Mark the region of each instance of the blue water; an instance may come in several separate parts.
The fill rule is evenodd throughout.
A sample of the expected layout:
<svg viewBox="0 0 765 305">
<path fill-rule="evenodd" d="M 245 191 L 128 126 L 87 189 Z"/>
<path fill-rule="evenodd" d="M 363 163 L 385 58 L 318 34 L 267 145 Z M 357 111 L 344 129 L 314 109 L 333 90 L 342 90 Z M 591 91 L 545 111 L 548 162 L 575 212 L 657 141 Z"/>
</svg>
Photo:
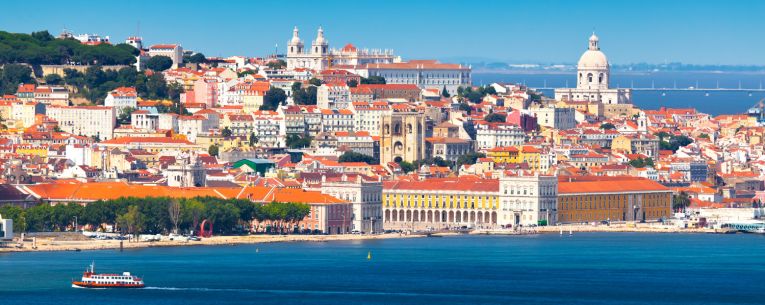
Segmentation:
<svg viewBox="0 0 765 305">
<path fill-rule="evenodd" d="M 714 115 L 744 113 L 756 103 L 765 97 L 765 92 L 742 91 L 726 92 L 721 92 L 699 90 L 699 91 L 633 91 L 633 103 L 644 109 L 657 109 L 663 106 L 667 107 L 682 108 L 691 107 L 696 108 L 700 111 Z M 612 87 L 667 88 L 687 88 L 692 86 L 698 88 L 737 88 L 752 89 L 765 88 L 765 73 L 746 73 L 728 72 L 724 73 L 706 72 L 662 72 L 644 73 L 614 72 L 610 82 Z M 576 83 L 576 76 L 574 72 L 564 73 L 529 72 L 504 74 L 492 73 L 473 73 L 473 80 L 474 84 L 488 84 L 494 82 L 505 82 L 526 84 L 530 87 L 574 87 Z M 553 91 L 542 91 L 547 96 L 554 96 Z"/>
<path fill-rule="evenodd" d="M 757 235 L 636 234 L 632 233 L 579 233 L 572 236 L 554 234 L 533 236 L 470 236 L 347 242 L 305 243 L 287 243 L 231 246 L 152 248 L 117 251 L 100 251 L 0 254 L 0 304 L 342 304 L 730 304 L 762 304 L 765 282 L 765 237 Z M 95 290 L 70 288 L 69 280 L 78 275 L 92 259 L 96 261 L 96 270 L 102 272 L 120 272 L 126 269 L 144 277 L 149 288 L 138 290 Z M 366 259 L 368 250 L 372 252 L 372 261 Z"/>
</svg>

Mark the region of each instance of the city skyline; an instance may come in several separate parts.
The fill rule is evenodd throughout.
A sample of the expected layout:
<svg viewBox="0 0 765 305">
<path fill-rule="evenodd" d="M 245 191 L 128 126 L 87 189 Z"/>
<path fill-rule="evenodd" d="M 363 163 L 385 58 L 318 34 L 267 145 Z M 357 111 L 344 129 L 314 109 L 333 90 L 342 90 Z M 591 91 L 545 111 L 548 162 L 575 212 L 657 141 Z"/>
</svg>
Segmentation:
<svg viewBox="0 0 765 305">
<path fill-rule="evenodd" d="M 239 2 L 220 6 L 218 13 L 210 13 L 210 7 L 171 1 L 156 3 L 138 1 L 127 3 L 90 3 L 86 1 L 72 1 L 68 6 L 48 5 L 42 4 L 34 10 L 27 10 L 22 2 L 7 3 L 6 7 L 15 12 L 0 19 L 0 30 L 27 33 L 45 29 L 56 35 L 64 28 L 76 33 L 93 33 L 110 36 L 113 42 L 123 42 L 128 36 L 140 34 L 148 44 L 163 43 L 180 43 L 187 49 L 198 51 L 210 56 L 265 56 L 273 53 L 276 44 L 283 55 L 294 25 L 301 29 L 301 38 L 307 41 L 314 39 L 319 26 L 323 27 L 331 47 L 339 48 L 348 43 L 364 48 L 393 49 L 406 59 L 432 58 L 464 62 L 495 61 L 514 63 L 575 63 L 582 50 L 586 49 L 586 39 L 594 30 L 600 38 L 612 64 L 681 62 L 690 64 L 729 65 L 765 65 L 765 58 L 758 52 L 765 44 L 755 39 L 758 28 L 762 28 L 765 4 L 746 1 L 726 3 L 680 1 L 669 3 L 650 1 L 638 7 L 630 4 L 593 1 L 572 3 L 557 1 L 534 2 L 520 1 L 507 2 L 487 1 L 468 8 L 458 1 L 431 3 L 391 3 L 387 7 L 361 2 L 352 7 L 345 7 L 334 1 L 314 8 L 310 2 L 301 3 L 305 9 L 290 10 L 291 17 L 280 14 L 281 4 Z M 67 18 L 85 9 L 93 13 L 87 18 Z M 378 16 L 398 16 L 394 18 L 369 18 L 368 11 Z"/>
</svg>

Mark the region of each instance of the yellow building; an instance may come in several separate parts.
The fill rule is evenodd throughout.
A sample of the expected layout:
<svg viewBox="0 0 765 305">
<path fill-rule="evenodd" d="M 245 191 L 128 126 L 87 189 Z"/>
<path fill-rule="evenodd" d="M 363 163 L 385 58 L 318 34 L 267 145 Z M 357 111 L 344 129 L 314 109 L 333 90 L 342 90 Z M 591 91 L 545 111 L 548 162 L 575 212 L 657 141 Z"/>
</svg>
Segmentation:
<svg viewBox="0 0 765 305">
<path fill-rule="evenodd" d="M 46 160 L 48 155 L 48 145 L 43 145 L 21 144 L 17 144 L 13 146 L 14 153 L 21 155 L 34 156 L 38 156 Z"/>
<path fill-rule="evenodd" d="M 497 147 L 487 151 L 487 157 L 492 158 L 495 163 L 512 163 L 514 164 L 527 163 L 529 169 L 536 170 L 540 170 L 541 150 L 532 146 L 508 146 L 506 147 Z"/>
<path fill-rule="evenodd" d="M 589 176 L 587 180 L 579 180 L 569 181 L 561 180 L 558 185 L 558 221 L 564 223 L 596 222 L 605 221 L 652 221 L 671 216 L 672 191 L 661 184 L 648 179 L 632 177 L 612 177 L 608 178 L 602 177 L 594 179 Z"/>
<path fill-rule="evenodd" d="M 385 182 L 383 188 L 383 198 L 384 228 L 389 229 L 411 229 L 418 230 L 430 228 L 452 228 L 471 225 L 480 226 L 493 226 L 497 224 L 497 215 L 499 211 L 499 179 L 487 179 L 459 177 L 457 178 L 438 178 L 410 181 L 393 181 Z"/>
</svg>

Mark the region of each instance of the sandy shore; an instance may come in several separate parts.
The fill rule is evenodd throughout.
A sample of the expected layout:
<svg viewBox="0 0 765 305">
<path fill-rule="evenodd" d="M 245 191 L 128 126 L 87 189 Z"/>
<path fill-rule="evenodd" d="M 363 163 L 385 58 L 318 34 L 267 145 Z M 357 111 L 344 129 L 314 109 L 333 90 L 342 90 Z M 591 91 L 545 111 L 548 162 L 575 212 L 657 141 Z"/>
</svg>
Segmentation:
<svg viewBox="0 0 765 305">
<path fill-rule="evenodd" d="M 420 237 L 424 235 L 410 235 L 394 233 L 394 234 L 358 235 L 351 234 L 341 235 L 261 235 L 239 236 L 215 236 L 208 238 L 204 238 L 200 241 L 161 241 L 149 242 L 87 239 L 77 240 L 64 240 L 54 237 L 37 238 L 35 249 L 29 238 L 23 243 L 23 247 L 19 248 L 12 247 L 6 248 L 0 248 L 0 253 L 11 252 L 54 251 L 70 251 L 120 249 L 120 241 L 124 249 L 137 248 L 182 246 L 227 245 L 249 244 L 283 242 L 323 242 L 332 241 L 365 240 Z"/>
</svg>

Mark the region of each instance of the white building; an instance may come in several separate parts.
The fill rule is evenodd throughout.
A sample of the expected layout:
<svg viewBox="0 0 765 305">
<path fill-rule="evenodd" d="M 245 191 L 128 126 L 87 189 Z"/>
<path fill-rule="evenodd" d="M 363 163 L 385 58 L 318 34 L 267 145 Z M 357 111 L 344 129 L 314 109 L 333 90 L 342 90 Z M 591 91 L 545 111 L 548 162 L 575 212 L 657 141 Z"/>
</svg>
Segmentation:
<svg viewBox="0 0 765 305">
<path fill-rule="evenodd" d="M 131 124 L 134 129 L 152 131 L 156 131 L 159 127 L 159 120 L 160 114 L 156 113 L 151 113 L 146 110 L 137 110 L 131 113 Z"/>
<path fill-rule="evenodd" d="M 346 201 L 352 203 L 351 231 L 357 231 L 366 234 L 375 233 L 379 233 L 383 231 L 382 206 L 382 182 L 378 180 L 374 181 L 365 180 L 361 175 L 356 175 L 355 179 L 350 178 L 344 174 L 338 179 L 329 179 L 323 175 L 322 177 L 321 192 Z"/>
<path fill-rule="evenodd" d="M 384 101 L 379 101 L 377 102 L 353 102 L 350 109 L 353 113 L 355 124 L 354 122 L 355 131 L 368 131 L 371 136 L 379 136 L 380 132 L 381 120 L 384 115 L 391 115 L 392 110 L 388 103 Z"/>
<path fill-rule="evenodd" d="M 561 108 L 552 106 L 546 107 L 534 108 L 530 110 L 536 115 L 538 125 L 541 126 L 557 129 L 570 129 L 576 127 L 576 110 L 573 108 Z"/>
<path fill-rule="evenodd" d="M 150 57 L 159 56 L 165 56 L 170 58 L 173 62 L 172 69 L 178 68 L 183 62 L 183 49 L 180 45 L 176 44 L 159 44 L 157 45 L 152 45 L 149 49 L 148 54 Z"/>
<path fill-rule="evenodd" d="M 345 84 L 323 84 L 317 88 L 317 106 L 322 109 L 345 109 L 349 108 L 350 98 L 350 92 L 349 87 Z"/>
<path fill-rule="evenodd" d="M 74 164 L 79 166 L 82 165 L 91 166 L 94 164 L 91 164 L 93 159 L 92 154 L 93 154 L 93 150 L 91 146 L 86 144 L 85 145 L 81 144 L 70 143 L 66 145 L 65 151 L 65 155 L 67 159 L 71 160 Z"/>
<path fill-rule="evenodd" d="M 0 240 L 12 240 L 13 238 L 13 220 L 11 219 L 4 219 L 1 214 L 0 217 Z"/>
<path fill-rule="evenodd" d="M 35 118 L 37 103 L 33 102 L 25 102 L 19 101 L 13 103 L 11 107 L 10 119 L 16 122 L 21 124 L 23 128 L 27 128 L 35 124 Z"/>
<path fill-rule="evenodd" d="M 549 225 L 557 223 L 557 190 L 558 180 L 556 176 L 543 176 L 539 175 L 529 176 L 508 176 L 502 175 L 499 180 L 500 184 L 500 192 L 499 196 L 500 206 L 498 224 L 504 226 L 511 225 L 515 227 L 519 225 L 525 226 L 545 224 Z"/>
<path fill-rule="evenodd" d="M 137 93 L 135 87 L 118 87 L 108 93 L 104 101 L 104 106 L 110 107 L 114 107 L 116 111 L 118 116 L 126 110 L 130 108 L 135 109 L 137 106 Z"/>
<path fill-rule="evenodd" d="M 114 107 L 98 106 L 74 106 L 70 107 L 54 106 L 48 106 L 46 110 L 47 116 L 57 121 L 59 128 L 64 131 L 77 135 L 92 137 L 96 137 L 101 140 L 107 140 L 113 138 L 113 133 L 116 123 L 116 115 Z"/>
<path fill-rule="evenodd" d="M 555 100 L 596 102 L 604 104 L 627 104 L 631 103 L 631 90 L 627 89 L 609 89 L 610 72 L 610 68 L 606 55 L 600 50 L 599 43 L 599 38 L 593 33 L 589 40 L 588 50 L 583 53 L 578 62 L 577 84 L 577 88 L 560 88 L 555 90 Z"/>
<path fill-rule="evenodd" d="M 457 88 L 471 86 L 471 67 L 458 64 L 453 64 L 441 63 L 435 60 L 413 60 L 408 62 L 391 63 L 383 64 L 368 64 L 358 70 L 352 70 L 350 71 L 358 74 L 364 77 L 379 76 L 385 78 L 387 84 L 414 84 L 421 88 L 442 90 L 444 87 L 452 95 L 457 94 Z"/>
<path fill-rule="evenodd" d="M 184 155 L 177 160 L 176 164 L 170 165 L 162 172 L 167 179 L 167 185 L 171 187 L 197 187 L 206 186 L 206 171 L 204 166 L 199 159 L 193 156 L 189 157 Z"/>
<path fill-rule="evenodd" d="M 306 50 L 303 42 L 299 37 L 299 32 L 297 26 L 293 30 L 293 37 L 288 41 L 287 58 L 287 70 L 293 70 L 299 68 L 303 68 L 318 71 L 324 70 L 333 65 L 359 65 L 383 63 L 391 63 L 400 61 L 400 57 L 395 57 L 392 50 L 380 50 L 358 49 L 351 44 L 348 44 L 341 49 L 329 49 L 329 44 L 328 40 L 324 38 L 323 30 L 320 26 L 317 33 L 317 37 L 312 43 L 310 48 Z"/>
<path fill-rule="evenodd" d="M 516 146 L 524 144 L 526 139 L 526 135 L 524 131 L 517 126 L 510 124 L 478 124 L 476 127 L 476 134 L 477 150 L 489 150 L 497 147 Z"/>
</svg>

